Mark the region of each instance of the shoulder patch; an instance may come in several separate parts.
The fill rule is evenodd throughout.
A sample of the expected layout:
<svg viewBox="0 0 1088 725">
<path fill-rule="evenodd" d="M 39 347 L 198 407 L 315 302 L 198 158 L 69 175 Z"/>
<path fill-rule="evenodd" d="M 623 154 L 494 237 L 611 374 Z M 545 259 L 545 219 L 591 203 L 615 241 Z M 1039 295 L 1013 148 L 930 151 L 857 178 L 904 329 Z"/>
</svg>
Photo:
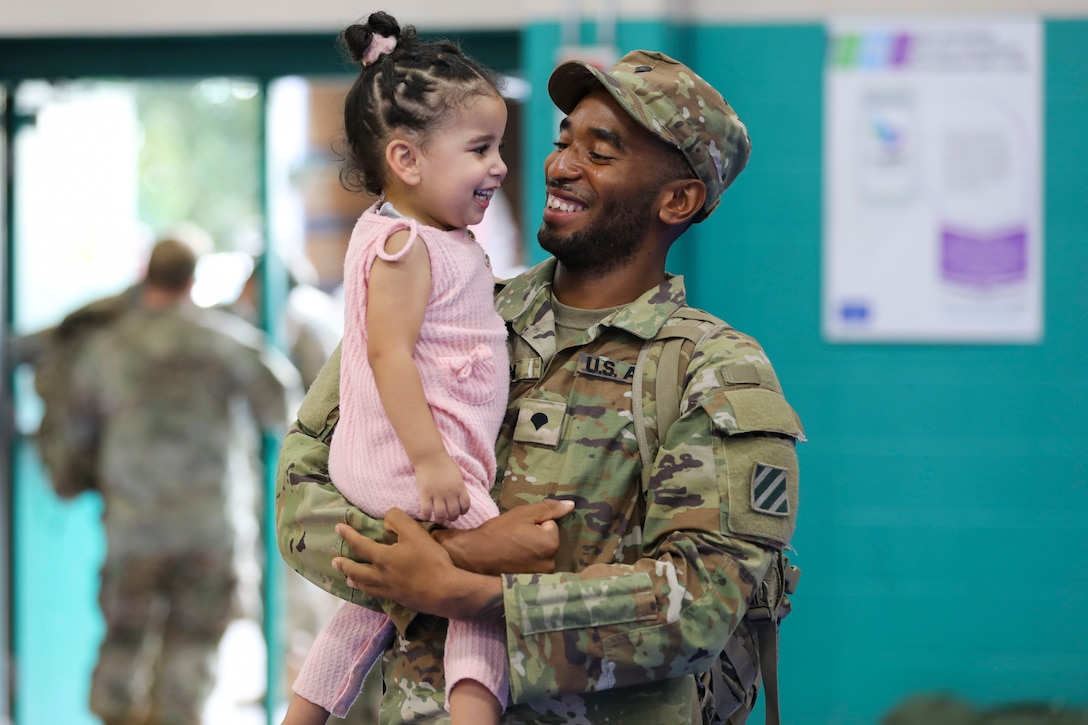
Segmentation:
<svg viewBox="0 0 1088 725">
<path fill-rule="evenodd" d="M 726 530 L 739 537 L 771 544 L 778 548 L 786 548 L 793 534 L 798 510 L 799 488 L 799 469 L 795 446 L 795 439 L 778 435 L 716 435 L 715 439 L 718 474 L 724 497 L 728 504 L 723 511 L 723 524 Z"/>
<path fill-rule="evenodd" d="M 789 473 L 787 469 L 763 463 L 757 461 L 753 469 L 751 488 L 751 505 L 753 510 L 773 516 L 788 516 L 790 512 L 788 494 L 788 485 Z"/>
</svg>

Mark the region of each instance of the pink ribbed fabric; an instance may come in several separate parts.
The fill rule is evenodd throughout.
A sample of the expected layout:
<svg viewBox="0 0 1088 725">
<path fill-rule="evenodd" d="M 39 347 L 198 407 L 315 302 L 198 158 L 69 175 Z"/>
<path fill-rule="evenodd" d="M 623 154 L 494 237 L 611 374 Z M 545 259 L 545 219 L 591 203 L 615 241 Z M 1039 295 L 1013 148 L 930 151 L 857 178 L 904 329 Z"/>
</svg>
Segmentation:
<svg viewBox="0 0 1088 725">
<path fill-rule="evenodd" d="M 416 224 L 414 220 L 383 217 L 373 207 L 361 216 L 353 231 L 345 263 L 345 333 L 342 345 L 339 422 L 330 448 L 329 467 L 332 480 L 349 501 L 376 517 L 395 505 L 418 519 L 421 511 L 412 466 L 385 413 L 366 355 L 366 289 L 370 271 L 377 256 L 395 263 L 416 243 L 425 243 L 430 259 L 432 288 L 414 356 L 432 414 L 449 454 L 460 465 L 471 503 L 470 510 L 450 526 L 473 529 L 499 513 L 489 493 L 496 471 L 494 444 L 507 403 L 509 377 L 505 324 L 493 309 L 493 278 L 482 249 L 465 230 L 444 231 Z M 385 616 L 346 603 L 320 634 L 295 684 L 295 692 L 340 716 L 353 701 L 366 674 L 388 642 Z M 448 692 L 460 679 L 475 679 L 488 687 L 505 707 L 508 688 L 503 628 L 471 622 L 450 622 L 445 665 Z M 395 231 L 408 228 L 412 238 L 395 256 L 384 252 L 385 242 Z"/>
<path fill-rule="evenodd" d="M 426 397 L 449 454 L 461 467 L 472 499 L 471 520 L 462 527 L 476 527 L 483 519 L 473 510 L 492 508 L 489 492 L 495 475 L 494 443 L 507 405 L 509 385 L 505 324 L 493 309 L 493 278 L 482 249 L 464 229 L 447 232 L 416 224 L 415 220 L 390 218 L 367 211 L 354 228 L 345 263 L 345 333 L 342 345 L 340 389 L 340 419 L 330 448 L 330 474 L 338 489 L 354 504 L 377 516 L 396 505 L 418 519 L 420 510 L 412 466 L 386 415 L 366 356 L 367 279 L 377 256 L 396 262 L 417 242 L 425 243 L 430 258 L 432 290 L 414 353 Z M 383 246 L 390 235 L 405 227 L 412 231 L 411 239 L 393 259 L 386 254 Z"/>
<path fill-rule="evenodd" d="M 337 717 L 344 718 L 360 692 L 364 678 L 392 640 L 395 630 L 390 619 L 385 615 L 345 601 L 321 631 L 315 640 L 293 684 L 293 691 L 309 701 L 320 705 Z"/>
</svg>

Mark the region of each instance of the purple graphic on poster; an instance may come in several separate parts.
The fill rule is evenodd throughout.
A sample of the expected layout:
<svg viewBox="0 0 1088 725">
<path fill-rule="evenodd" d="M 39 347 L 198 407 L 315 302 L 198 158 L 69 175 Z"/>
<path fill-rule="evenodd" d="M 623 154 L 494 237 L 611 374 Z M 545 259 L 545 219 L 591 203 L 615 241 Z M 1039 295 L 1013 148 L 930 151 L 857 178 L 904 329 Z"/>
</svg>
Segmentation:
<svg viewBox="0 0 1088 725">
<path fill-rule="evenodd" d="M 997 233 L 983 234 L 946 227 L 941 231 L 941 274 L 945 280 L 979 289 L 990 289 L 996 286 L 1025 281 L 1027 274 L 1027 247 L 1028 235 L 1025 227 L 1017 226 Z"/>
<path fill-rule="evenodd" d="M 912 36 L 906 33 L 896 34 L 894 38 L 891 55 L 891 66 L 898 68 L 906 67 L 908 63 L 910 49 L 912 42 Z"/>
</svg>

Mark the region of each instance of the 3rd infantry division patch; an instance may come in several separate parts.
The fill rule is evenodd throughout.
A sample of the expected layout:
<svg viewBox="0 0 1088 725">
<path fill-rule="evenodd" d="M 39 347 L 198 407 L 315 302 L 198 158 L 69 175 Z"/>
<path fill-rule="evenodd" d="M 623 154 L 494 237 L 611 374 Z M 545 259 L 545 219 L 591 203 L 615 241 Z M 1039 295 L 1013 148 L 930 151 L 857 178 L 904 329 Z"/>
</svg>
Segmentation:
<svg viewBox="0 0 1088 725">
<path fill-rule="evenodd" d="M 789 515 L 789 505 L 787 491 L 788 470 L 758 462 L 754 466 L 751 490 L 752 499 L 751 504 L 754 511 L 770 515 L 784 517 Z"/>
</svg>

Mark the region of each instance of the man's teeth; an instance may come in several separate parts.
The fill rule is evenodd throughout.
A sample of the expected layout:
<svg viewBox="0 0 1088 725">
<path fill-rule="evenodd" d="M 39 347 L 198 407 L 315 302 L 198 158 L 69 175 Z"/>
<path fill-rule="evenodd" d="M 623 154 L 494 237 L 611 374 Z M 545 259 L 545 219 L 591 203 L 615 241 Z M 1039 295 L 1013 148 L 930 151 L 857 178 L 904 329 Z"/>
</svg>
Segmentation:
<svg viewBox="0 0 1088 725">
<path fill-rule="evenodd" d="M 548 194 L 547 201 L 547 207 L 558 211 L 569 212 L 580 211 L 586 207 L 579 203 L 561 199 Z"/>
</svg>

